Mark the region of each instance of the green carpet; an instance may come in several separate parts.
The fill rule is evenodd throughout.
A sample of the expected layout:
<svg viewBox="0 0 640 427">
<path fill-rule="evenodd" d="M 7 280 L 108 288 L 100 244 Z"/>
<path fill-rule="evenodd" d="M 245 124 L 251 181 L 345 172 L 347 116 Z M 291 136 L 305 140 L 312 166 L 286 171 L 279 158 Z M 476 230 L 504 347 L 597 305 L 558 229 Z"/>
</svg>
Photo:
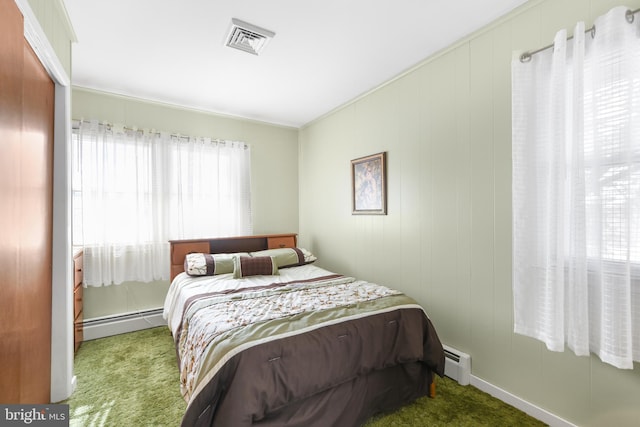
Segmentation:
<svg viewBox="0 0 640 427">
<path fill-rule="evenodd" d="M 67 402 L 70 406 L 70 426 L 85 427 L 156 426 L 179 426 L 186 405 L 179 391 L 179 376 L 173 342 L 169 331 L 165 326 L 91 341 L 84 342 L 76 355 L 75 369 L 78 385 L 74 394 Z M 464 387 L 447 378 L 437 379 L 437 395 L 435 399 L 423 398 L 395 412 L 375 417 L 366 423 L 365 427 L 463 426 L 544 426 L 539 421 L 471 386 Z"/>
</svg>

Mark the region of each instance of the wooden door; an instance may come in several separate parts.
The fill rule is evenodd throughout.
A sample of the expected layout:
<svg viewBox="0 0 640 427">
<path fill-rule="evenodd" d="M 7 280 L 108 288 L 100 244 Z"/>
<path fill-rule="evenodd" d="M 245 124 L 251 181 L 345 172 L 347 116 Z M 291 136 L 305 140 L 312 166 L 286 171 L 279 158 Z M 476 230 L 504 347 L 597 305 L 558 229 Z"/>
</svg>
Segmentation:
<svg viewBox="0 0 640 427">
<path fill-rule="evenodd" d="M 0 0 L 0 109 L 0 403 L 49 403 L 51 378 L 51 295 L 53 148 L 54 84 L 23 36 L 23 18 L 13 0 Z"/>
</svg>

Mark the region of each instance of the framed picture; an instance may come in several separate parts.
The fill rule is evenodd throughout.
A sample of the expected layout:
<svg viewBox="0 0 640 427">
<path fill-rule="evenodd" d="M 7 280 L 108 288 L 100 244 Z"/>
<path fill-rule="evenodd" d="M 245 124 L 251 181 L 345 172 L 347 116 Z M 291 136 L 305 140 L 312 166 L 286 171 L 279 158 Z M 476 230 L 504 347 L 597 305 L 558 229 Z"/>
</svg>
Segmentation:
<svg viewBox="0 0 640 427">
<path fill-rule="evenodd" d="M 387 211 L 386 188 L 386 152 L 380 153 L 356 159 L 351 161 L 352 187 L 352 214 L 371 214 L 386 215 Z"/>
</svg>

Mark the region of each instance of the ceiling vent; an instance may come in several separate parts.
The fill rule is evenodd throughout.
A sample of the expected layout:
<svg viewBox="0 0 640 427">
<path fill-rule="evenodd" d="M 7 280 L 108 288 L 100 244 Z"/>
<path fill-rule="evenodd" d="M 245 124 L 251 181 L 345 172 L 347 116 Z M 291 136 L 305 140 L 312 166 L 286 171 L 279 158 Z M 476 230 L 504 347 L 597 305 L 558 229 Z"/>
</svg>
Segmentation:
<svg viewBox="0 0 640 427">
<path fill-rule="evenodd" d="M 275 33 L 270 31 L 245 22 L 238 19 L 232 18 L 232 25 L 226 43 L 227 46 L 256 55 L 259 55 L 269 42 L 275 35 Z"/>
</svg>

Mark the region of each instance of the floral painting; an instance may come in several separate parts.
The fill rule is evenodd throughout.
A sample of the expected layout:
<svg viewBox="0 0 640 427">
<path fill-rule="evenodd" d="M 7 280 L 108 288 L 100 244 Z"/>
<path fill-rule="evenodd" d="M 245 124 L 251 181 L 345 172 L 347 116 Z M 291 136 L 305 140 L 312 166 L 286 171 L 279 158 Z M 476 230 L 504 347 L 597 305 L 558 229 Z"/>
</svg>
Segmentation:
<svg viewBox="0 0 640 427">
<path fill-rule="evenodd" d="M 384 152 L 360 158 L 351 161 L 352 177 L 352 214 L 386 214 L 386 154 Z"/>
</svg>

